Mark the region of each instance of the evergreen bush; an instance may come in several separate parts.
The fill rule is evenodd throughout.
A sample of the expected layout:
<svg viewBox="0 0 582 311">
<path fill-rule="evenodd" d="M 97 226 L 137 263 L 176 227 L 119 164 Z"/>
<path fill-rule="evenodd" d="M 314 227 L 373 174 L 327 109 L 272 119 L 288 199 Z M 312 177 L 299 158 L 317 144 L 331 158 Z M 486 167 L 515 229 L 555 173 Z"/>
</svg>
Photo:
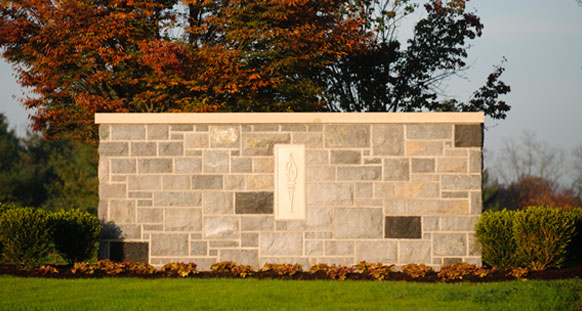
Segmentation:
<svg viewBox="0 0 582 311">
<path fill-rule="evenodd" d="M 516 253 L 516 243 L 513 232 L 513 224 L 515 211 L 502 210 L 497 212 L 488 211 L 483 213 L 479 219 L 475 227 L 476 235 L 482 247 L 482 260 L 490 266 L 501 269 L 507 269 L 519 265 L 519 259 Z"/>
<path fill-rule="evenodd" d="M 53 229 L 54 227 L 53 239 L 55 248 L 64 259 L 70 263 L 81 262 L 90 259 L 96 251 L 99 233 L 102 230 L 98 218 L 86 212 L 74 209 L 75 210 L 62 210 L 53 214 L 52 217 Z"/>
<path fill-rule="evenodd" d="M 575 232 L 574 215 L 570 212 L 565 211 L 561 209 L 539 206 L 541 207 L 530 207 L 515 213 L 513 227 L 513 232 L 517 248 L 517 254 L 522 262 L 534 270 L 541 270 L 552 267 L 560 267 L 566 258 L 566 253 L 569 243 L 571 242 Z"/>
<path fill-rule="evenodd" d="M 11 263 L 27 267 L 37 266 L 43 262 L 50 251 L 50 245 L 52 238 L 52 231 L 49 214 L 43 210 L 28 208 L 9 208 L 0 215 L 0 243 L 3 244 L 3 257 Z"/>
</svg>

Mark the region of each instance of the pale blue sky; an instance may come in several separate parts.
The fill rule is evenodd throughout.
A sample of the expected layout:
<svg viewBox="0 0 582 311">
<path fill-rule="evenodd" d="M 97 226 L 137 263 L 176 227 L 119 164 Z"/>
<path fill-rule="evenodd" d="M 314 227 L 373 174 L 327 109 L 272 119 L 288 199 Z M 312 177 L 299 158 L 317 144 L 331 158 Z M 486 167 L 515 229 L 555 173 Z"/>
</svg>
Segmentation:
<svg viewBox="0 0 582 311">
<path fill-rule="evenodd" d="M 447 91 L 463 100 L 467 99 L 475 89 L 483 85 L 487 76 L 503 57 L 507 57 L 506 70 L 501 79 L 512 87 L 512 92 L 503 98 L 513 107 L 505 121 L 486 120 L 485 148 L 495 153 L 502 148 L 504 139 L 513 137 L 518 138 L 524 130 L 530 130 L 536 133 L 538 138 L 563 149 L 568 153 L 575 145 L 582 144 L 582 7 L 577 4 L 575 0 L 471 0 L 467 7 L 476 9 L 485 27 L 482 37 L 472 42 L 468 60 L 473 66 L 465 75 L 468 80 L 456 79 L 449 81 Z M 5 113 L 11 125 L 17 128 L 20 135 L 26 132 L 27 117 L 26 112 L 12 97 L 21 95 L 21 90 L 17 84 L 8 65 L 0 61 L 0 111 Z M 410 30 L 402 29 L 402 33 L 406 34 Z"/>
</svg>

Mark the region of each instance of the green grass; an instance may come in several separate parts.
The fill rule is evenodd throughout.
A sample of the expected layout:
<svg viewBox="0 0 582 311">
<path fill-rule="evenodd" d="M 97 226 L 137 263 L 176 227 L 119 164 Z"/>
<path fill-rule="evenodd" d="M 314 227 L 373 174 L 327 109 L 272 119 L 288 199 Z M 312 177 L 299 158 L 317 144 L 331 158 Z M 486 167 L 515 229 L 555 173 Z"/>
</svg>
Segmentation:
<svg viewBox="0 0 582 311">
<path fill-rule="evenodd" d="M 479 284 L 462 283 L 458 284 L 426 284 L 398 282 L 332 281 L 299 281 L 219 279 L 169 279 L 147 280 L 120 278 L 68 280 L 21 278 L 0 276 L 0 310 L 199 310 L 456 310 L 582 310 L 582 280 L 538 281 L 521 281 Z"/>
</svg>

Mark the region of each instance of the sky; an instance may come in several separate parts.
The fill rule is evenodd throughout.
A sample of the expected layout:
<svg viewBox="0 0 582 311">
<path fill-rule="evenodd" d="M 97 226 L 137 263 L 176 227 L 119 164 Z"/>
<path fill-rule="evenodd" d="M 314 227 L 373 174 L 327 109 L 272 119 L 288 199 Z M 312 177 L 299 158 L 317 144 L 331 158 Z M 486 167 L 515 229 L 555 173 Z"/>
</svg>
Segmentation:
<svg viewBox="0 0 582 311">
<path fill-rule="evenodd" d="M 493 71 L 493 66 L 499 64 L 504 57 L 508 60 L 503 66 L 507 69 L 500 79 L 511 86 L 512 92 L 502 98 L 512 107 L 505 120 L 496 120 L 486 119 L 485 148 L 489 154 L 498 155 L 506 142 L 512 139 L 518 141 L 525 131 L 533 132 L 539 140 L 570 153 L 574 146 L 582 144 L 582 7 L 574 0 L 470 0 L 467 6 L 476 12 L 485 26 L 482 37 L 472 41 L 467 63 L 472 64 L 471 68 L 464 73 L 465 78 L 454 78 L 447 82 L 446 92 L 464 101 L 485 82 L 487 75 Z M 0 60 L 0 109 L 20 135 L 25 135 L 28 122 L 27 113 L 13 97 L 22 95 L 23 91 L 16 82 L 9 65 Z M 404 23 L 401 30 L 404 35 L 411 32 L 411 24 Z M 485 167 L 490 167 L 492 157 L 485 157 Z"/>
</svg>

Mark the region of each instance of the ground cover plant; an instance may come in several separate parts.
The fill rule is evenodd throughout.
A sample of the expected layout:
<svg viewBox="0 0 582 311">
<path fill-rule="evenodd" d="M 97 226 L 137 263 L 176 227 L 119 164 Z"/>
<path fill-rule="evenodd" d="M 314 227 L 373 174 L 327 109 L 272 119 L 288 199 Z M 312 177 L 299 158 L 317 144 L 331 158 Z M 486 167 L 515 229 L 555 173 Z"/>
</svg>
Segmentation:
<svg viewBox="0 0 582 311">
<path fill-rule="evenodd" d="M 64 280 L 0 276 L 0 310 L 232 310 L 456 310 L 575 310 L 581 307 L 582 280 L 575 280 L 511 282 L 478 284 L 474 283 L 436 284 L 401 282 L 371 282 L 293 281 L 241 279 L 168 279 L 150 280 L 119 278 Z"/>
</svg>

